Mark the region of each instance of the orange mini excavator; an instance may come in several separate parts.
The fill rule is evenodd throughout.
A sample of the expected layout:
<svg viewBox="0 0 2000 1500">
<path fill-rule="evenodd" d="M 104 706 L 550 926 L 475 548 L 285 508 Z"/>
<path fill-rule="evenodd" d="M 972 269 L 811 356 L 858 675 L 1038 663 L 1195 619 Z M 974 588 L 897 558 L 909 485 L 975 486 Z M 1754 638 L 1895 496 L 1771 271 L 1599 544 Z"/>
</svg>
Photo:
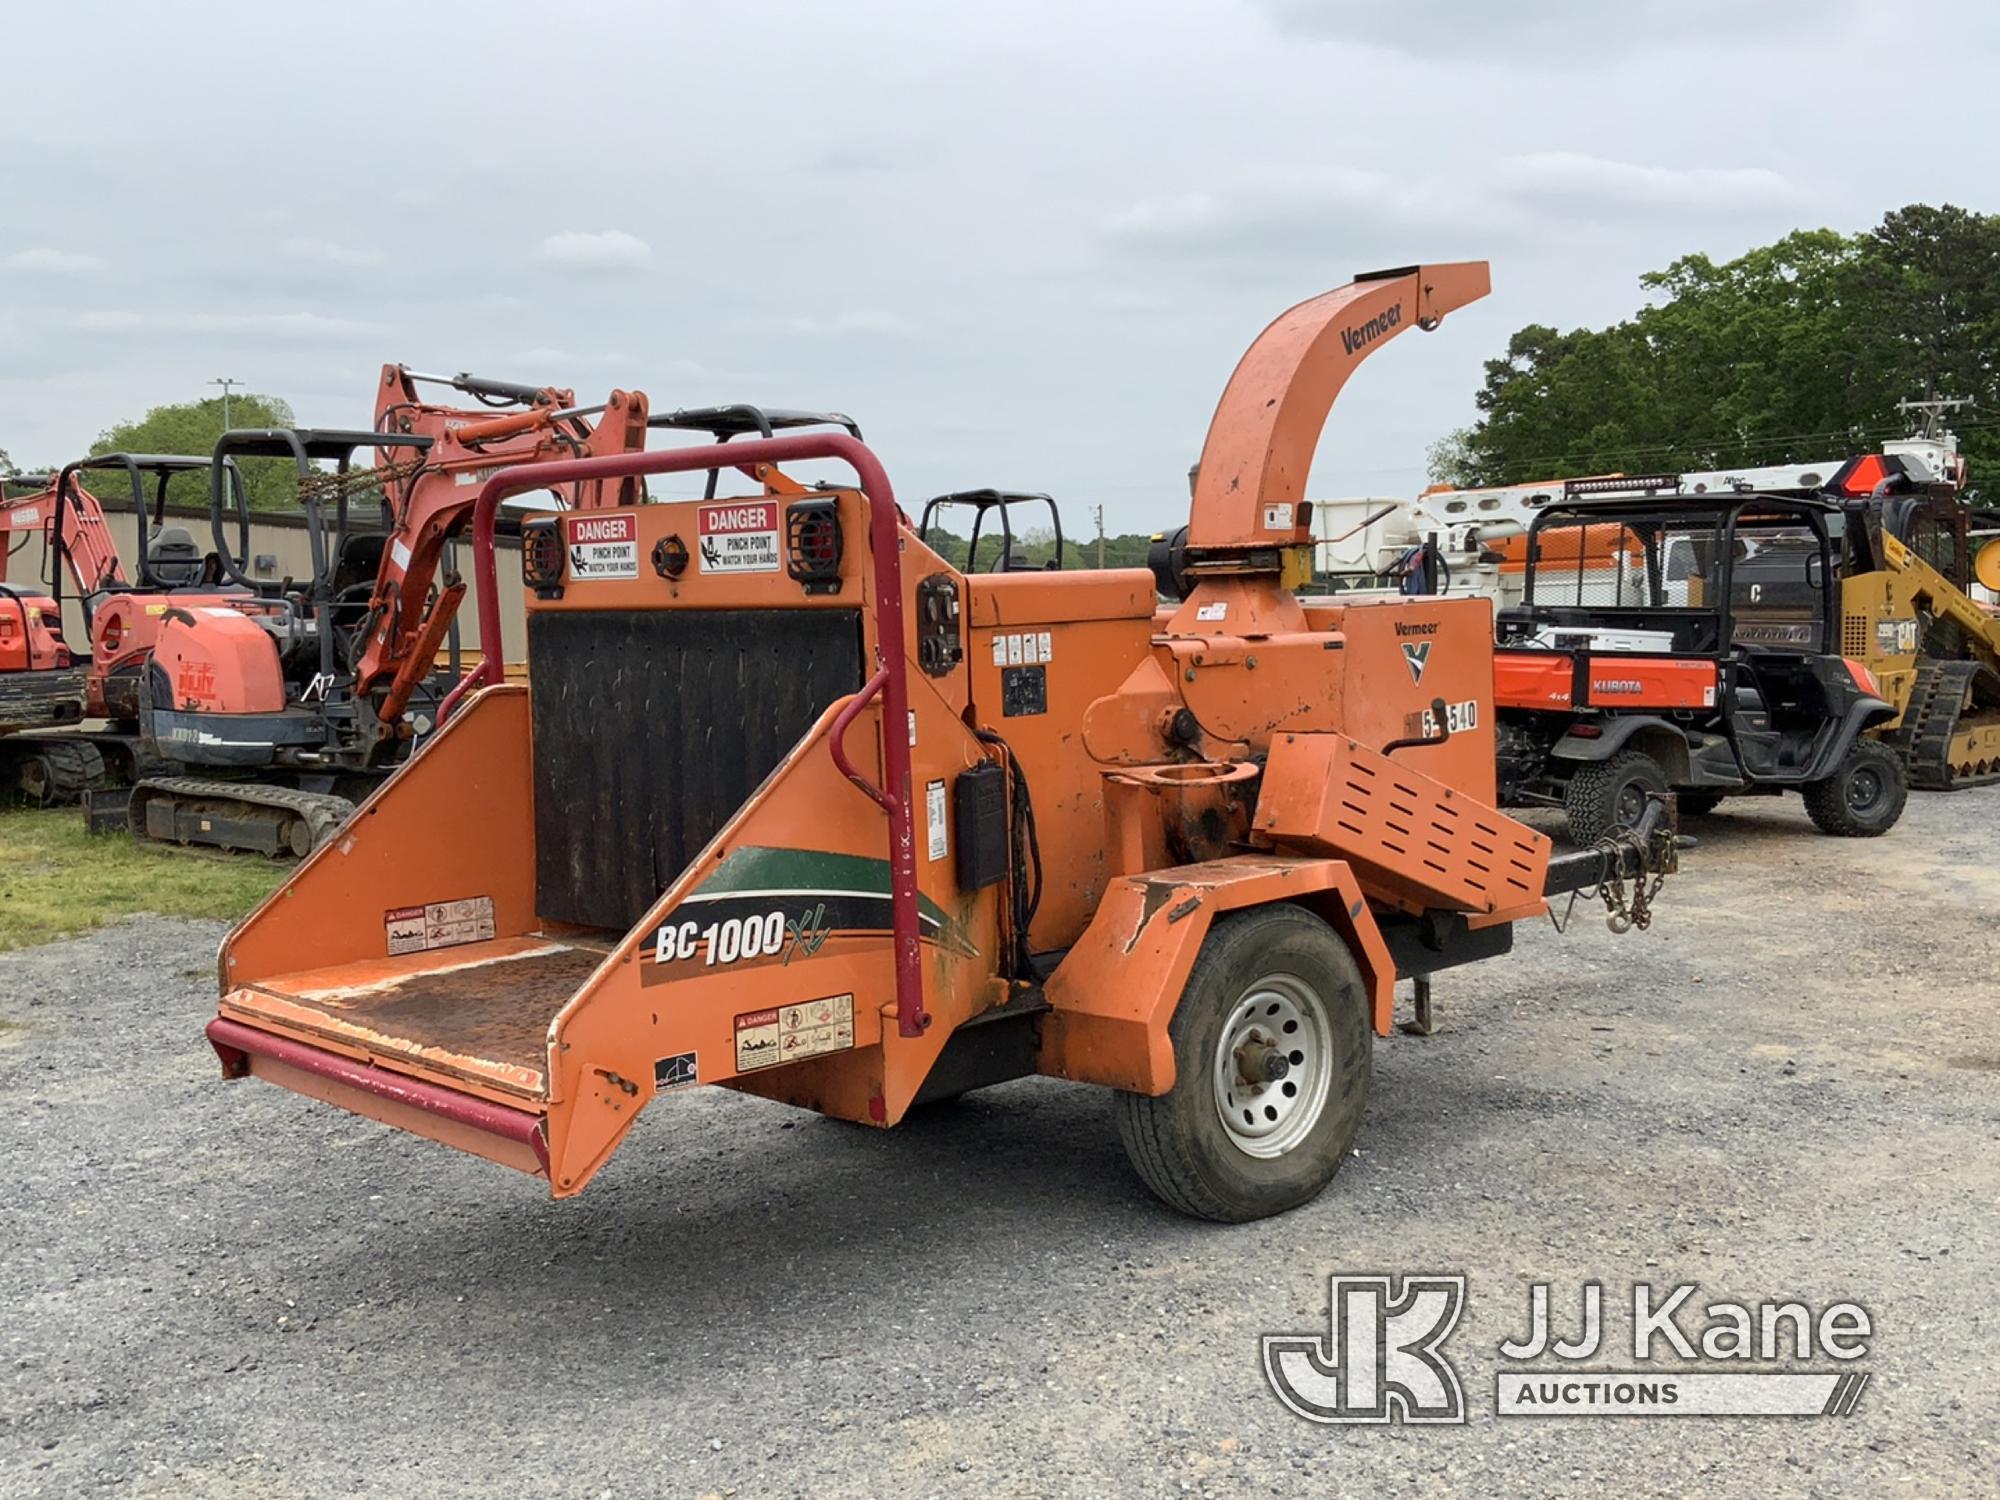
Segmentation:
<svg viewBox="0 0 2000 1500">
<path fill-rule="evenodd" d="M 9 478 L 0 489 L 0 735 L 0 790 L 40 803 L 70 802 L 112 783 L 128 784 L 155 763 L 138 725 L 138 683 L 168 612 L 261 607 L 238 591 L 216 587 L 190 534 L 166 518 L 167 493 L 176 477 L 208 470 L 209 457 L 117 453 L 82 458 L 38 479 Z M 127 489 L 136 526 L 134 581 L 120 562 L 108 506 L 86 485 L 108 480 Z M 7 583 L 8 557 L 32 535 L 43 540 L 41 587 L 32 591 Z M 65 633 L 65 582 L 71 583 L 89 647 L 73 651 Z M 227 486 L 247 524 L 247 502 L 233 470 Z"/>
<path fill-rule="evenodd" d="M 207 1031 L 229 1077 L 254 1075 L 544 1177 L 558 1197 L 580 1191 L 657 1094 L 716 1083 L 859 1122 L 893 1126 L 916 1103 L 1035 1072 L 1114 1088 L 1131 1161 L 1161 1198 L 1192 1215 L 1246 1221 L 1313 1198 L 1348 1154 L 1369 1092 L 1372 1036 L 1391 1031 L 1395 981 L 1508 950 L 1513 922 L 1542 916 L 1549 892 L 1658 875 L 1674 844 L 1660 802 L 1641 836 L 1553 862 L 1548 838 L 1496 811 L 1491 610 L 1485 601 L 1419 597 L 1349 605 L 1294 596 L 1312 561 L 1306 474 L 1330 404 L 1360 360 L 1406 328 L 1427 328 L 1489 288 L 1482 262 L 1386 271 L 1294 307 L 1257 338 L 1227 385 L 1204 446 L 1176 573 L 1192 586 L 1180 606 L 1157 621 L 1155 578 L 1143 570 L 959 573 L 922 544 L 871 449 L 845 432 L 798 433 L 498 472 L 483 483 L 473 528 L 484 641 L 497 640 L 493 519 L 501 498 L 529 485 L 715 469 L 748 476 L 749 492 L 536 519 L 525 526 L 529 683 L 509 686 L 489 654 L 438 734 L 221 946 L 221 1011 Z M 806 487 L 780 464 L 840 459 L 856 483 Z"/>
<path fill-rule="evenodd" d="M 414 700 L 435 709 L 429 679 L 466 587 L 455 574 L 439 578 L 447 543 L 469 516 L 485 475 L 499 468 L 634 451 L 644 446 L 648 411 L 644 394 L 613 391 L 603 405 L 579 409 L 570 390 L 513 384 L 467 375 L 431 376 L 390 364 L 380 374 L 374 430 L 248 430 L 226 433 L 217 446 L 211 505 L 215 567 L 241 600 L 232 608 L 171 610 L 150 656 L 141 715 L 148 739 L 179 774 L 146 778 L 132 792 L 127 816 L 135 834 L 181 843 L 303 855 L 330 835 L 430 725 L 430 713 L 409 713 Z M 310 576 L 302 580 L 253 578 L 241 545 L 232 548 L 222 473 L 240 457 L 280 457 L 295 462 L 312 561 Z M 582 509 L 629 502 L 638 494 L 635 480 L 550 481 L 557 503 Z M 419 387 L 441 382 L 495 410 L 468 410 L 426 401 Z M 361 525 L 349 502 L 379 495 L 380 524 Z M 349 469 L 354 454 L 374 449 L 374 469 Z"/>
</svg>

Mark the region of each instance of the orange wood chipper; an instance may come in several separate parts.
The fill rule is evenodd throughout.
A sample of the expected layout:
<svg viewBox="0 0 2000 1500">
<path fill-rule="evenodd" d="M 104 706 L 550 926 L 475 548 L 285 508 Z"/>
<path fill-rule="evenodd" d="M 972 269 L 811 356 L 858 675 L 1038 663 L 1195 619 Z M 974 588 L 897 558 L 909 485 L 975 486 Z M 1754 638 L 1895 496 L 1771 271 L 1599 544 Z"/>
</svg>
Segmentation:
<svg viewBox="0 0 2000 1500">
<path fill-rule="evenodd" d="M 1496 811 L 1491 606 L 1447 597 L 1346 605 L 1294 595 L 1312 560 L 1306 474 L 1330 404 L 1355 365 L 1383 341 L 1485 294 L 1483 262 L 1383 272 L 1297 306 L 1264 331 L 1236 369 L 1209 430 L 1173 571 L 1191 591 L 1166 610 L 1146 570 L 959 574 L 918 539 L 874 454 L 848 432 L 808 432 L 503 470 L 486 480 L 473 519 L 482 641 L 499 640 L 492 521 L 501 498 L 533 484 L 691 471 L 747 476 L 750 492 L 549 516 L 524 526 L 529 683 L 504 684 L 496 654 L 467 680 L 441 731 L 222 945 L 220 1014 L 207 1031 L 228 1076 L 254 1075 L 547 1178 L 557 1197 L 580 1191 L 658 1093 L 716 1083 L 858 1122 L 892 1126 L 920 1102 L 1036 1072 L 1116 1089 L 1123 1140 L 1140 1175 L 1170 1204 L 1198 1216 L 1244 1221 L 1316 1195 L 1347 1155 L 1368 1095 L 1372 1035 L 1391 1031 L 1395 982 L 1508 950 L 1513 922 L 1543 915 L 1547 894 L 1657 875 L 1674 843 L 1659 809 L 1640 836 L 1553 862 L 1548 838 Z M 806 486 L 780 464 L 841 459 L 856 483 Z"/>
</svg>

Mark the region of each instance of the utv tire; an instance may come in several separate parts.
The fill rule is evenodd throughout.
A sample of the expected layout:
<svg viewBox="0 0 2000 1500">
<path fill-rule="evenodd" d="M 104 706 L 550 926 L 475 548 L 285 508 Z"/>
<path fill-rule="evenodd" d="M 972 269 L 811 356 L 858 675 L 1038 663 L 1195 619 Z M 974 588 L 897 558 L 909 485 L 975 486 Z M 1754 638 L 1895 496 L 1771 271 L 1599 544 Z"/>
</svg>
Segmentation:
<svg viewBox="0 0 2000 1500">
<path fill-rule="evenodd" d="M 1669 784 L 1661 765 L 1641 750 L 1620 750 L 1603 761 L 1579 766 L 1566 785 L 1564 799 L 1570 841 L 1585 849 L 1612 833 L 1635 825 L 1644 810 L 1649 793 L 1665 793 Z"/>
<path fill-rule="evenodd" d="M 1677 793 L 1677 809 L 1680 814 L 1692 816 L 1705 816 L 1714 813 L 1724 799 L 1726 793 L 1701 790 L 1688 790 Z"/>
<path fill-rule="evenodd" d="M 1907 800 L 1907 781 L 1902 760 L 1886 744 L 1858 738 L 1830 776 L 1801 789 L 1807 813 L 1820 832 L 1839 837 L 1876 837 L 1886 832 L 1898 822 Z"/>
<path fill-rule="evenodd" d="M 1366 987 L 1347 945 L 1327 923 L 1296 905 L 1274 904 L 1219 917 L 1202 944 L 1170 1025 L 1176 1081 L 1164 1096 L 1119 1092 L 1115 1108 L 1122 1143 L 1138 1175 L 1168 1205 L 1194 1217 L 1237 1224 L 1284 1212 L 1312 1200 L 1336 1174 L 1351 1149 L 1368 1099 L 1372 1037 Z"/>
</svg>

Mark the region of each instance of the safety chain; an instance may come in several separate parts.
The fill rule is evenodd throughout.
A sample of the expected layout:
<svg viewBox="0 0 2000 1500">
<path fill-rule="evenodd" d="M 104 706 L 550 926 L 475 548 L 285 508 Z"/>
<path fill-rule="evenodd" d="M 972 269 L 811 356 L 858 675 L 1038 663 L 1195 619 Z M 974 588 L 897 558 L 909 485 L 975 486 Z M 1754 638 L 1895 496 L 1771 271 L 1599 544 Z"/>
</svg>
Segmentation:
<svg viewBox="0 0 2000 1500">
<path fill-rule="evenodd" d="M 299 498 L 326 501 L 367 489 L 387 489 L 388 485 L 414 475 L 422 465 L 423 458 L 412 458 L 370 469 L 335 472 L 320 471 L 301 478 L 298 486 Z"/>
<path fill-rule="evenodd" d="M 1602 836 L 1594 846 L 1601 859 L 1602 874 L 1595 893 L 1607 910 L 1607 927 L 1619 935 L 1633 929 L 1645 930 L 1650 926 L 1652 901 L 1677 867 L 1677 847 L 1672 830 L 1657 831 L 1650 846 L 1629 829 L 1619 829 Z M 1628 898 L 1622 856 L 1629 849 L 1634 855 L 1637 869 Z"/>
</svg>

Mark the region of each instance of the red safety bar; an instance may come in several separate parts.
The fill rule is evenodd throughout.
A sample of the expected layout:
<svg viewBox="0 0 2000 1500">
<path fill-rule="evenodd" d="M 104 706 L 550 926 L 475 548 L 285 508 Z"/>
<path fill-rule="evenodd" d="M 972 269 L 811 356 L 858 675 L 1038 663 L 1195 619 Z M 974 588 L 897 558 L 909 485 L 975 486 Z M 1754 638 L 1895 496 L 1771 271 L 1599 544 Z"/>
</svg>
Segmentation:
<svg viewBox="0 0 2000 1500">
<path fill-rule="evenodd" d="M 223 1064 L 225 1076 L 240 1077 L 250 1071 L 250 1057 L 261 1057 L 395 1105 L 415 1109 L 531 1150 L 545 1172 L 548 1165 L 548 1147 L 539 1116 L 426 1082 L 220 1017 L 208 1022 L 205 1034 Z"/>
<path fill-rule="evenodd" d="M 875 591 L 876 673 L 847 704 L 832 727 L 829 746 L 837 767 L 883 808 L 889 819 L 893 949 L 899 1034 L 906 1037 L 922 1036 L 931 1022 L 923 1001 L 913 814 L 897 504 L 885 469 L 867 445 L 846 434 L 818 432 L 658 451 L 629 453 L 504 468 L 486 479 L 473 510 L 473 566 L 477 584 L 481 663 L 447 695 L 438 715 L 441 723 L 469 690 L 505 680 L 494 536 L 498 507 L 511 494 L 573 482 L 730 468 L 750 470 L 756 465 L 832 458 L 849 464 L 866 499 Z M 852 767 L 842 747 L 842 734 L 867 703 L 879 697 L 882 707 L 881 745 L 886 787 L 875 788 Z"/>
</svg>

